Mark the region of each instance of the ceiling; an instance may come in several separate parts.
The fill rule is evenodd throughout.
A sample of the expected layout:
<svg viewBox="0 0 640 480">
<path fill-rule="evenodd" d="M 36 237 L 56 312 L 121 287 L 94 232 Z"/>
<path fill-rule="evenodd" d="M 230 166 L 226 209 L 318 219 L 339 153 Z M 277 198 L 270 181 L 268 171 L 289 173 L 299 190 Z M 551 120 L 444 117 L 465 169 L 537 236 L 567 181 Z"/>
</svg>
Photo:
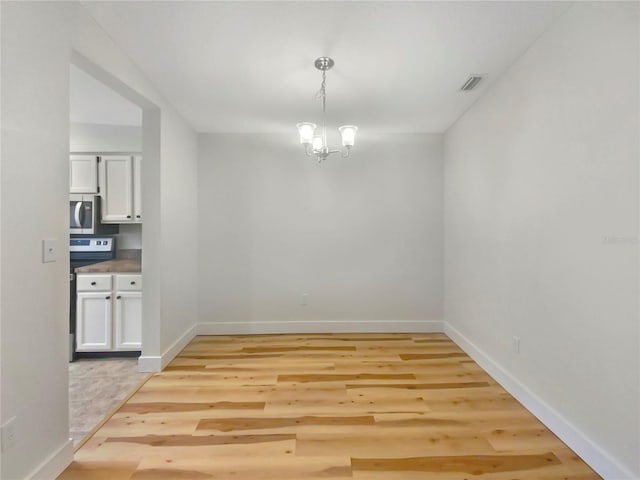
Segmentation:
<svg viewBox="0 0 640 480">
<path fill-rule="evenodd" d="M 70 71 L 70 121 L 76 123 L 84 123 L 137 126 L 142 125 L 142 109 L 118 94 L 114 91 L 80 69 L 71 64 Z"/>
<path fill-rule="evenodd" d="M 329 127 L 356 123 L 362 132 L 443 132 L 571 5 L 557 1 L 445 2 L 313 1 L 309 2 L 181 1 L 141 2 L 119 1 L 86 1 L 82 4 L 198 132 L 269 132 L 294 131 L 296 121 L 321 122 L 321 104 L 313 98 L 320 86 L 321 74 L 312 66 L 316 56 L 331 56 L 336 62 L 327 79 L 327 121 Z M 471 74 L 488 74 L 473 92 L 460 92 L 459 88 Z"/>
</svg>

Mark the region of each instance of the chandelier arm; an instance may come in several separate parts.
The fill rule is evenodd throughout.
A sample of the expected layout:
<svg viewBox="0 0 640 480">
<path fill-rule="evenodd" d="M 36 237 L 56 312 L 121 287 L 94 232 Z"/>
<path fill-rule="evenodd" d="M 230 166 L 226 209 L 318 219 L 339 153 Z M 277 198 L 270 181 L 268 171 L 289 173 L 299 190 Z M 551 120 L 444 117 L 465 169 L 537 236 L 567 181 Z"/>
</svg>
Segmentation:
<svg viewBox="0 0 640 480">
<path fill-rule="evenodd" d="M 350 156 L 350 147 L 346 147 L 341 153 L 342 158 L 346 158 Z"/>
</svg>

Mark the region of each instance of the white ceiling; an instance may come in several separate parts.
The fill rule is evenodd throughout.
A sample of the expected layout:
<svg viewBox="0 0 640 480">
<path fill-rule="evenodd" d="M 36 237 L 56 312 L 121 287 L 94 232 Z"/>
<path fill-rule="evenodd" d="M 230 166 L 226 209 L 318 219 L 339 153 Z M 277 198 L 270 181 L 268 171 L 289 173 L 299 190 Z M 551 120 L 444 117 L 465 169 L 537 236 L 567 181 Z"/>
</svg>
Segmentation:
<svg viewBox="0 0 640 480">
<path fill-rule="evenodd" d="M 142 109 L 118 94 L 114 91 L 80 69 L 71 64 L 70 71 L 70 121 L 76 123 L 86 123 L 116 125 L 129 125 L 138 126 L 142 124 Z"/>
<path fill-rule="evenodd" d="M 294 131 L 296 121 L 320 121 L 320 103 L 313 98 L 320 85 L 321 75 L 312 65 L 316 57 L 326 55 L 334 58 L 336 65 L 328 74 L 327 89 L 328 125 L 357 124 L 362 132 L 441 132 L 447 129 L 509 65 L 513 63 L 571 4 L 564 2 L 421 2 L 317 1 L 309 2 L 179 1 L 141 2 L 119 1 L 84 1 L 84 6 L 198 132 L 257 132 Z M 457 91 L 470 74 L 489 74 L 474 92 L 464 93 Z"/>
</svg>

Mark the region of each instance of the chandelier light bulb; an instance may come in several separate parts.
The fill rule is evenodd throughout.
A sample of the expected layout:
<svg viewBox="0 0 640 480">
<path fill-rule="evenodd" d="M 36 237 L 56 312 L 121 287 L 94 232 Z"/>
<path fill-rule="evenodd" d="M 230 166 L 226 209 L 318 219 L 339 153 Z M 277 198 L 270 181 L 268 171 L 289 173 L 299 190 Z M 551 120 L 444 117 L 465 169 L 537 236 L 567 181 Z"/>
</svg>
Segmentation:
<svg viewBox="0 0 640 480">
<path fill-rule="evenodd" d="M 317 135 L 313 137 L 313 141 L 312 144 L 314 152 L 320 152 L 322 151 L 324 146 L 323 141 L 323 139 L 321 135 Z"/>
</svg>

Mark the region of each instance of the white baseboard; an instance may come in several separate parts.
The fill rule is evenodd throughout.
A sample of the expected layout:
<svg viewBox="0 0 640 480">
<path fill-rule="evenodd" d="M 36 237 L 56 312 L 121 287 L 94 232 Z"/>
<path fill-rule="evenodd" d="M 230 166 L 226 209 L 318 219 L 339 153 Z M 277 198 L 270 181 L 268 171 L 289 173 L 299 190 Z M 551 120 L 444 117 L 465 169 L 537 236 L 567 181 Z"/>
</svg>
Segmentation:
<svg viewBox="0 0 640 480">
<path fill-rule="evenodd" d="M 184 349 L 195 336 L 198 325 L 196 324 L 190 328 L 179 338 L 160 356 L 141 356 L 138 360 L 138 371 L 143 372 L 159 372 Z"/>
<path fill-rule="evenodd" d="M 617 462 L 598 445 L 516 378 L 505 368 L 499 364 L 475 344 L 447 322 L 444 322 L 444 332 L 461 348 L 502 386 L 564 442 L 572 449 L 591 467 L 606 480 L 638 480 L 636 476 L 625 467 Z"/>
<path fill-rule="evenodd" d="M 312 322 L 296 321 L 270 321 L 248 322 L 215 322 L 201 323 L 196 326 L 196 335 L 218 335 L 251 334 L 320 333 L 443 333 L 443 321 L 393 321 L 316 321 Z"/>
<path fill-rule="evenodd" d="M 162 370 L 162 356 L 140 356 L 138 359 L 138 372 L 148 373 L 159 372 Z"/>
<path fill-rule="evenodd" d="M 48 480 L 55 479 L 66 468 L 70 465 L 73 460 L 73 441 L 70 439 L 57 450 L 53 453 L 38 467 L 29 475 L 27 476 L 27 480 Z"/>
<path fill-rule="evenodd" d="M 272 322 L 221 322 L 199 323 L 190 328 L 160 356 L 141 356 L 138 360 L 138 372 L 159 372 L 197 335 L 265 334 L 296 333 L 375 333 L 412 333 L 439 333 L 443 331 L 443 321 L 337 321 L 315 322 L 285 322 L 276 321 Z"/>
</svg>

